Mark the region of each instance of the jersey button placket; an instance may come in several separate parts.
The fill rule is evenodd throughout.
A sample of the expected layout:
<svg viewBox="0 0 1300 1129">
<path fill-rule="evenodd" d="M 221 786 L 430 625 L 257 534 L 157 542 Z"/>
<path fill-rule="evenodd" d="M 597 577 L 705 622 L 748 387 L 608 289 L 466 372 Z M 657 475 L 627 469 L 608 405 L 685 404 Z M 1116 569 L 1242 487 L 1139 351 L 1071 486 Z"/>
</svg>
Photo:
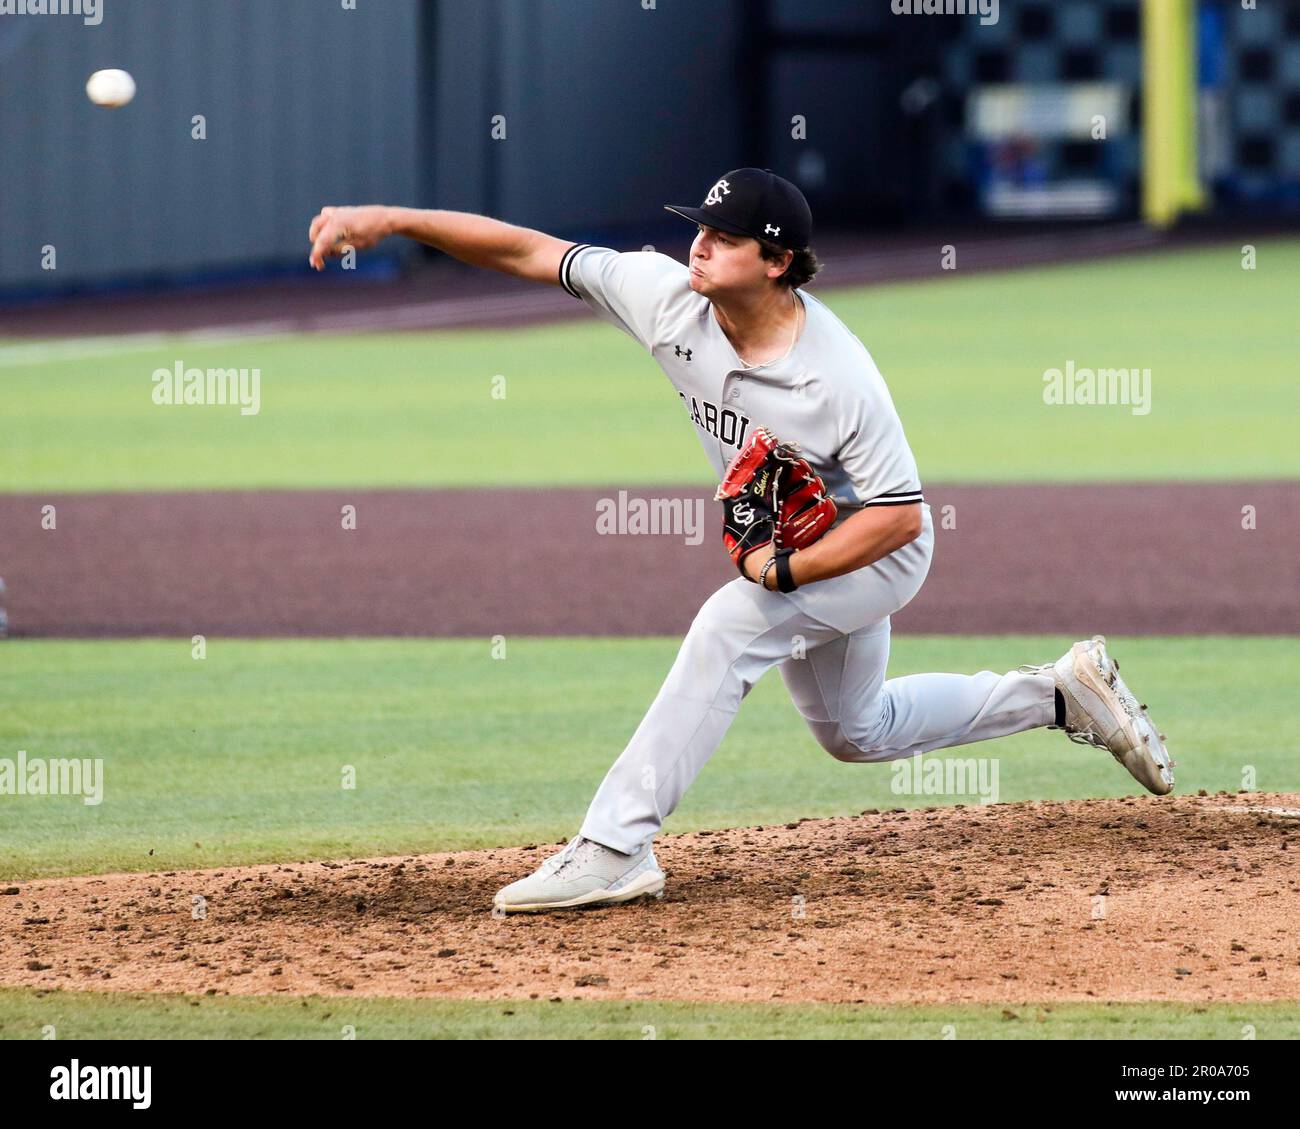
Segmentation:
<svg viewBox="0 0 1300 1129">
<path fill-rule="evenodd" d="M 742 393 L 743 375 L 733 370 L 728 372 L 723 384 L 721 407 L 739 418 L 743 415 L 744 409 L 740 402 Z M 725 429 L 725 423 L 720 420 L 720 431 L 717 437 L 719 453 L 724 466 L 728 463 L 736 448 L 727 446 L 722 433 Z"/>
</svg>

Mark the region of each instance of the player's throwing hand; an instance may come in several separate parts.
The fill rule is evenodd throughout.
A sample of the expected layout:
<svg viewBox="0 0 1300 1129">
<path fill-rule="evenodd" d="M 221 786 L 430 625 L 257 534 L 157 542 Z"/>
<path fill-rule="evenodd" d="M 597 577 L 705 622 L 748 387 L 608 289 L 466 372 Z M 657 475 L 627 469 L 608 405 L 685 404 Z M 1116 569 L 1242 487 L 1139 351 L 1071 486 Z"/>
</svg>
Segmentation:
<svg viewBox="0 0 1300 1129">
<path fill-rule="evenodd" d="M 370 205 L 354 207 L 325 206 L 310 224 L 309 233 L 312 244 L 309 261 L 317 271 L 324 270 L 326 259 L 343 255 L 349 247 L 358 250 L 370 249 L 393 232 L 388 207 Z"/>
</svg>

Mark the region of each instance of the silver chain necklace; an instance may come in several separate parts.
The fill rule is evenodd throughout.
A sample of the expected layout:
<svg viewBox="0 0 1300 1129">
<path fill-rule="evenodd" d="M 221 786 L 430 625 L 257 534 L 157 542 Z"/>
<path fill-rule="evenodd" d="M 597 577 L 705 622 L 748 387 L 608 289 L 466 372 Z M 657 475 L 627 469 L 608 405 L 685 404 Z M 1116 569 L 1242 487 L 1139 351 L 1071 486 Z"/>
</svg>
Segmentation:
<svg viewBox="0 0 1300 1129">
<path fill-rule="evenodd" d="M 764 362 L 746 363 L 737 350 L 736 355 L 741 362 L 742 369 L 747 370 L 769 364 L 777 363 L 786 359 L 792 351 L 797 339 L 802 320 L 803 307 L 796 297 L 793 290 L 790 290 L 791 297 L 796 309 L 796 315 L 789 346 L 781 356 Z"/>
</svg>

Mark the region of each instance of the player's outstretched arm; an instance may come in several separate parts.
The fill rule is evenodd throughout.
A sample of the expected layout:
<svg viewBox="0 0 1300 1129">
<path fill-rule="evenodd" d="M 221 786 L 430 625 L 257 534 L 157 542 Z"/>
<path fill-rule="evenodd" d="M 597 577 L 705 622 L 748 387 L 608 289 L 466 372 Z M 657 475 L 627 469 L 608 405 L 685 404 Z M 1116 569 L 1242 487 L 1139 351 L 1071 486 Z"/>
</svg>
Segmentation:
<svg viewBox="0 0 1300 1129">
<path fill-rule="evenodd" d="M 349 246 L 357 250 L 369 249 L 393 234 L 422 242 L 473 266 L 484 267 L 524 279 L 558 285 L 558 270 L 562 257 L 573 242 L 472 213 L 369 205 L 323 208 L 310 225 L 309 234 L 312 244 L 309 260 L 314 268 L 323 271 L 326 259 L 342 255 Z"/>
</svg>

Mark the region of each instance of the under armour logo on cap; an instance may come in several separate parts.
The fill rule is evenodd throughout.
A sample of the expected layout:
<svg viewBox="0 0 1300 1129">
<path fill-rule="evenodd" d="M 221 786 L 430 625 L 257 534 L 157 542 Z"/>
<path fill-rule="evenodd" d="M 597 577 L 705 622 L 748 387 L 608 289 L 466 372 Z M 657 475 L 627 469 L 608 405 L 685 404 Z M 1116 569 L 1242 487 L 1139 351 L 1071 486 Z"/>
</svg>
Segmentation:
<svg viewBox="0 0 1300 1129">
<path fill-rule="evenodd" d="M 733 234 L 765 239 L 791 250 L 801 250 L 810 247 L 812 232 L 812 216 L 807 200 L 797 186 L 766 169 L 742 168 L 730 171 L 716 181 L 708 191 L 702 207 L 666 205 L 666 209 L 697 223 Z"/>
</svg>

